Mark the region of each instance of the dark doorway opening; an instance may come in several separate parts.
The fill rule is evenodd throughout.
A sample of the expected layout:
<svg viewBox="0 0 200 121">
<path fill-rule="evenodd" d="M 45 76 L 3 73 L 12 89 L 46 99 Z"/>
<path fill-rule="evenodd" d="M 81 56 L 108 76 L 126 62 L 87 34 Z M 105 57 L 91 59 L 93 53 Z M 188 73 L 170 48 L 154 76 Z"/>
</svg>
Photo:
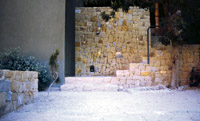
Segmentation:
<svg viewBox="0 0 200 121">
<path fill-rule="evenodd" d="M 65 9 L 66 7 L 65 14 L 65 77 L 71 76 L 75 76 L 75 4 L 76 0 L 66 0 L 66 5 Z"/>
</svg>

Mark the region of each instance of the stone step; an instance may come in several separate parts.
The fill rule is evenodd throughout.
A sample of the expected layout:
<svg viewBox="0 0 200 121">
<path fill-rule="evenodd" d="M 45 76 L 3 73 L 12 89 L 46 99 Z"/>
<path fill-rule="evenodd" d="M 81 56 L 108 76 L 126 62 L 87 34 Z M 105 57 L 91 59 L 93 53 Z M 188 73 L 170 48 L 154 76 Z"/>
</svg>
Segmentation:
<svg viewBox="0 0 200 121">
<path fill-rule="evenodd" d="M 120 86 L 112 84 L 106 84 L 90 83 L 82 83 L 78 82 L 80 83 L 67 83 L 61 86 L 61 91 L 119 91 L 123 89 L 120 87 Z"/>
<path fill-rule="evenodd" d="M 52 86 L 50 90 L 51 91 L 61 91 L 61 90 L 60 86 Z"/>
<path fill-rule="evenodd" d="M 116 76 L 119 77 L 126 77 L 130 76 L 130 71 L 128 70 L 116 70 Z"/>
<path fill-rule="evenodd" d="M 116 77 L 66 77 L 65 80 L 65 84 L 61 86 L 61 91 L 118 91 L 122 88 L 119 83 L 120 83 L 117 79 L 116 81 Z"/>
<path fill-rule="evenodd" d="M 74 83 L 78 82 L 85 83 L 110 83 L 112 78 L 115 78 L 113 77 L 105 77 L 101 76 L 103 77 L 66 77 L 65 79 L 65 83 Z"/>
</svg>

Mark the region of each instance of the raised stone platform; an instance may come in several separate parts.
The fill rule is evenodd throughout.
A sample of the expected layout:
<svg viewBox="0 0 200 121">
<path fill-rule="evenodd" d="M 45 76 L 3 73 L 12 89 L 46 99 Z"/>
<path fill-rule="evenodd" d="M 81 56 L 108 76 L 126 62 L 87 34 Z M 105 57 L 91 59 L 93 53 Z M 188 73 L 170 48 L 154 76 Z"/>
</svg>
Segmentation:
<svg viewBox="0 0 200 121">
<path fill-rule="evenodd" d="M 116 77 L 66 77 L 65 80 L 65 84 L 61 86 L 61 91 L 119 91 L 123 89 L 124 88 L 120 85 L 122 85 L 122 81 L 121 83 Z"/>
</svg>

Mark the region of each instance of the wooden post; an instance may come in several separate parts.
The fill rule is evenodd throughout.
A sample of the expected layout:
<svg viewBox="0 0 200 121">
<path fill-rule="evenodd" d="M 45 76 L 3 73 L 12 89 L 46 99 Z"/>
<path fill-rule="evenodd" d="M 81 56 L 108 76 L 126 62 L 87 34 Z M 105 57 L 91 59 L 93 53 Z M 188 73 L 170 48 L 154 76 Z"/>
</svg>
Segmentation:
<svg viewBox="0 0 200 121">
<path fill-rule="evenodd" d="M 158 27 L 159 25 L 159 3 L 157 1 L 155 4 L 155 22 L 156 28 L 160 28 Z"/>
</svg>

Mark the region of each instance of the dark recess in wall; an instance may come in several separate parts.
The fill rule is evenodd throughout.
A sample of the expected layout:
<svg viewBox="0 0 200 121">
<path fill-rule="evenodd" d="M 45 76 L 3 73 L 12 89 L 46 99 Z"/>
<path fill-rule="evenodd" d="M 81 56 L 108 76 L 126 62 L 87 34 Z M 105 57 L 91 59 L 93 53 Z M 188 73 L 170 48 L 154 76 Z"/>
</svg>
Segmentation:
<svg viewBox="0 0 200 121">
<path fill-rule="evenodd" d="M 66 77 L 71 76 L 75 76 L 75 8 L 76 0 L 66 0 L 66 8 L 65 19 L 66 17 L 65 22 L 65 75 Z"/>
</svg>

